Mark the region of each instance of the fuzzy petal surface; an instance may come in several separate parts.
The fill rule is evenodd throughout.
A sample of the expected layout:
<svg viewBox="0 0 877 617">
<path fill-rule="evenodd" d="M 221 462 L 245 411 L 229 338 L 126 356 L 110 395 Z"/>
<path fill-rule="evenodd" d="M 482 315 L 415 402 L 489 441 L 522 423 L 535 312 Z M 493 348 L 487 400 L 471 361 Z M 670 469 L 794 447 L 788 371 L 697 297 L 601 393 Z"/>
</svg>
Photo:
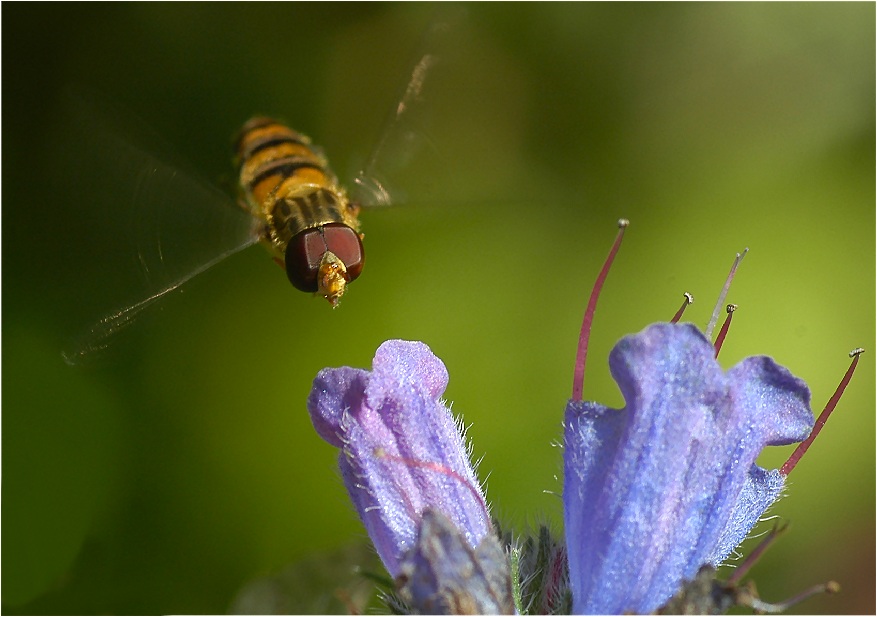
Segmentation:
<svg viewBox="0 0 877 617">
<path fill-rule="evenodd" d="M 471 548 L 475 548 L 489 532 L 490 526 L 485 500 L 469 460 L 469 453 L 459 426 L 441 398 L 447 384 L 448 374 L 442 362 L 422 342 L 386 341 L 376 352 L 371 372 L 346 367 L 322 370 L 316 378 L 307 404 L 315 429 L 327 442 L 340 448 L 339 463 L 342 477 L 360 517 L 389 573 L 395 577 L 400 573 L 400 561 L 415 544 L 424 509 L 431 508 L 449 519 Z"/>
<path fill-rule="evenodd" d="M 781 493 L 785 479 L 776 471 L 767 471 L 754 464 L 765 445 L 785 444 L 806 439 L 814 422 L 807 385 L 768 357 L 748 357 L 726 374 L 715 359 L 713 345 L 693 325 L 660 323 L 621 340 L 609 355 L 610 370 L 624 397 L 625 407 L 617 411 L 596 403 L 569 401 L 565 417 L 564 488 L 565 526 L 574 612 L 588 614 L 649 613 L 659 608 L 678 591 L 683 581 L 693 579 L 701 565 L 722 562 Z"/>
</svg>

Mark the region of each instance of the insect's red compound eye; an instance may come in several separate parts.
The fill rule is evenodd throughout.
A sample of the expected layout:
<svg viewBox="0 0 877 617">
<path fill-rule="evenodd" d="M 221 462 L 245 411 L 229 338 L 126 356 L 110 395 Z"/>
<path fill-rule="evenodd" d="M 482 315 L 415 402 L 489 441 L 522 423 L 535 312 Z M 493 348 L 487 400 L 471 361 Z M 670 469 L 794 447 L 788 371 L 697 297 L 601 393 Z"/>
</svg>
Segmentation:
<svg viewBox="0 0 877 617">
<path fill-rule="evenodd" d="M 318 291 L 318 276 L 324 254 L 328 251 L 334 254 L 346 267 L 345 277 L 348 283 L 354 280 L 361 274 L 364 263 L 364 252 L 359 235 L 350 227 L 341 223 L 331 223 L 318 228 L 307 229 L 294 236 L 288 244 L 285 255 L 285 268 L 289 279 L 293 286 L 302 291 L 313 293 Z"/>
</svg>

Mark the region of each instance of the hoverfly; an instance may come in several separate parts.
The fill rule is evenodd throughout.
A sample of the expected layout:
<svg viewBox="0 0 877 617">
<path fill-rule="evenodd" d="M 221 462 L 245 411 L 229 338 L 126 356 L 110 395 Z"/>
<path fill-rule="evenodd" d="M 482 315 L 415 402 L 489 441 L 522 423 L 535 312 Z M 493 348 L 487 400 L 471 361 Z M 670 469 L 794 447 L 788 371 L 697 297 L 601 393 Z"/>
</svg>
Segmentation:
<svg viewBox="0 0 877 617">
<path fill-rule="evenodd" d="M 422 126 L 430 103 L 424 93 L 448 45 L 446 34 L 457 26 L 447 21 L 435 21 L 425 35 L 421 49 L 368 160 L 348 185 L 349 193 L 338 181 L 321 150 L 304 135 L 270 118 L 258 116 L 245 123 L 233 146 L 238 167 L 240 198 L 237 205 L 217 188 L 179 171 L 180 167 L 130 143 L 111 130 L 103 132 L 101 148 L 115 152 L 114 173 L 92 172 L 93 176 L 127 186 L 109 188 L 112 211 L 119 200 L 129 200 L 135 205 L 114 216 L 126 218 L 135 237 L 137 267 L 142 280 L 136 295 L 103 316 L 74 341 L 62 354 L 67 364 L 76 364 L 109 345 L 113 336 L 130 324 L 146 309 L 225 258 L 261 241 L 297 289 L 318 294 L 334 306 L 363 269 L 364 255 L 358 215 L 360 208 L 398 204 L 401 192 L 391 187 L 395 171 L 416 155 L 416 149 L 430 148 Z M 86 158 L 73 151 L 69 159 Z M 68 170 L 82 184 L 78 171 Z"/>
<path fill-rule="evenodd" d="M 352 202 L 329 169 L 327 160 L 311 147 L 310 139 L 268 117 L 255 117 L 244 125 L 235 145 L 240 173 L 240 185 L 247 206 L 254 217 L 264 221 L 260 239 L 272 253 L 276 262 L 283 266 L 291 283 L 299 290 L 318 293 L 336 307 L 348 284 L 358 277 L 364 264 L 364 252 L 358 217 L 359 206 Z"/>
</svg>

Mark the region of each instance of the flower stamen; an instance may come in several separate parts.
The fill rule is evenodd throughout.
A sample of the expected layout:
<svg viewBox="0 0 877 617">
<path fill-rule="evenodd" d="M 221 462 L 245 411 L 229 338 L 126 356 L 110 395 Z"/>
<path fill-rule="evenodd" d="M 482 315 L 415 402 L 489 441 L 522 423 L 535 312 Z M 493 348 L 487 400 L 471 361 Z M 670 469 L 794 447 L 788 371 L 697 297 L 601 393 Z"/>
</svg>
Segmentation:
<svg viewBox="0 0 877 617">
<path fill-rule="evenodd" d="M 780 469 L 780 473 L 784 476 L 788 476 L 816 438 L 840 399 L 844 391 L 851 379 L 859 360 L 859 356 L 864 352 L 864 348 L 856 348 L 848 354 L 853 359 L 850 365 L 835 392 L 820 415 L 815 422 L 814 426 L 809 436 L 802 442 L 798 446 L 789 458 Z"/>
<path fill-rule="evenodd" d="M 729 273 L 715 306 L 709 322 L 705 331 L 705 335 L 710 338 L 718 320 L 719 314 L 724 303 L 732 281 L 739 266 L 749 249 L 746 247 L 742 253 L 737 253 Z"/>
<path fill-rule="evenodd" d="M 685 311 L 688 306 L 694 302 L 693 295 L 685 291 L 683 303 L 672 319 L 671 318 L 670 323 L 678 323 Z"/>
<path fill-rule="evenodd" d="M 782 525 L 775 525 L 769 533 L 734 571 L 732 575 L 725 581 L 725 586 L 732 586 L 742 579 L 743 577 L 760 558 L 763 553 L 771 546 L 776 539 L 788 529 L 790 524 L 786 523 Z"/>
<path fill-rule="evenodd" d="M 597 301 L 610 268 L 623 238 L 624 232 L 629 223 L 628 219 L 618 219 L 619 231 L 593 287 L 584 316 L 579 339 L 575 364 L 572 400 L 577 401 L 582 401 L 584 373 L 590 333 Z"/>
<path fill-rule="evenodd" d="M 840 591 L 840 585 L 834 581 L 828 581 L 827 583 L 817 584 L 782 602 L 776 603 L 769 603 L 755 597 L 747 598 L 746 600 L 738 599 L 740 603 L 759 613 L 768 613 L 772 614 L 781 613 L 786 611 L 793 606 L 815 595 L 825 593 L 832 594 Z"/>
<path fill-rule="evenodd" d="M 737 308 L 737 304 L 728 304 L 726 307 L 727 316 L 721 328 L 714 344 L 715 356 L 717 358 L 730 327 L 733 314 Z"/>
<path fill-rule="evenodd" d="M 835 593 L 840 590 L 839 584 L 834 581 L 815 585 L 782 602 L 776 603 L 766 602 L 759 598 L 752 583 L 738 587 L 737 584 L 773 543 L 776 539 L 788 529 L 789 523 L 781 525 L 775 525 L 769 533 L 747 557 L 727 580 L 720 584 L 733 596 L 736 605 L 746 606 L 759 613 L 777 613 L 784 612 L 793 606 L 815 595 L 823 593 Z"/>
</svg>

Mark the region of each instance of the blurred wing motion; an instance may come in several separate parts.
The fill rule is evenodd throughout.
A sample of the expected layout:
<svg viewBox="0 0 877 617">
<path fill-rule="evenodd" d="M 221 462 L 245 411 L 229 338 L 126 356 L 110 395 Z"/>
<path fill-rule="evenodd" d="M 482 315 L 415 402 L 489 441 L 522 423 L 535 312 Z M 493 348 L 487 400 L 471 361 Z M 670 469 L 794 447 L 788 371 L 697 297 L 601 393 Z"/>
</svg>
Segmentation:
<svg viewBox="0 0 877 617">
<path fill-rule="evenodd" d="M 474 32 L 465 9 L 443 7 L 423 34 L 399 88 L 367 157 L 347 186 L 353 202 L 366 207 L 409 204 L 446 207 L 452 204 L 469 208 L 522 200 L 523 193 L 529 191 L 519 172 L 519 158 L 526 137 L 521 119 L 526 101 L 522 88 L 523 81 L 513 62 L 486 37 Z M 371 71 L 366 59 L 351 53 L 340 60 L 337 75 L 369 75 Z M 386 47 L 391 51 L 395 45 L 391 41 Z"/>
<path fill-rule="evenodd" d="M 174 161 L 170 150 L 143 128 L 132 134 L 127 117 L 122 130 L 109 129 L 102 113 L 99 120 L 80 103 L 58 133 L 61 145 L 57 159 L 64 175 L 63 192 L 83 213 L 77 224 L 83 238 L 101 240 L 76 249 L 93 252 L 78 292 L 78 313 L 93 304 L 102 316 L 62 353 L 68 363 L 77 364 L 110 344 L 112 337 L 171 292 L 225 258 L 262 240 L 297 288 L 322 294 L 334 305 L 353 276 L 338 265 L 331 235 L 346 225 L 360 242 L 357 212 L 360 206 L 383 206 L 415 200 L 422 204 L 472 203 L 481 196 L 472 194 L 466 177 L 491 178 L 490 195 L 510 194 L 514 183 L 499 157 L 514 149 L 496 139 L 515 135 L 509 124 L 492 122 L 498 108 L 485 105 L 485 86 L 508 78 L 487 66 L 484 55 L 467 41 L 463 12 L 455 12 L 447 19 L 435 20 L 425 34 L 411 69 L 369 156 L 346 188 L 337 184 L 324 156 L 306 137 L 267 118 L 254 118 L 244 128 L 245 142 L 238 142 L 242 194 L 247 203 L 247 212 L 219 190 Z M 458 59 L 477 57 L 463 73 Z M 507 110 L 515 97 L 504 96 L 501 108 Z M 484 174 L 484 162 L 489 156 L 491 174 Z M 339 216 L 317 216 L 330 210 Z"/>
<path fill-rule="evenodd" d="M 109 344 L 111 337 L 132 323 L 145 310 L 201 272 L 259 240 L 259 221 L 242 210 L 223 192 L 189 172 L 184 172 L 182 164 L 166 162 L 172 155 L 154 153 L 167 148 L 141 128 L 135 139 L 131 120 L 124 128 L 110 127 L 111 112 L 96 112 L 94 106 L 79 95 L 72 95 L 67 103 L 68 113 L 56 134 L 57 142 L 58 179 L 68 205 L 77 215 L 83 241 L 77 246 L 78 263 L 77 300 L 89 313 L 115 306 L 84 331 L 79 333 L 61 354 L 69 364 L 77 364 Z"/>
<path fill-rule="evenodd" d="M 418 175 L 436 182 L 443 175 L 442 154 L 434 139 L 434 126 L 437 103 L 435 90 L 440 87 L 441 76 L 451 68 L 453 41 L 461 32 L 462 13 L 456 13 L 446 18 L 433 22 L 425 33 L 414 63 L 396 103 L 390 111 L 367 161 L 351 182 L 350 191 L 354 201 L 365 206 L 382 206 L 407 202 L 412 190 L 400 176 L 405 173 L 413 175 L 412 161 L 418 158 L 422 160 L 431 159 L 427 173 Z"/>
</svg>

